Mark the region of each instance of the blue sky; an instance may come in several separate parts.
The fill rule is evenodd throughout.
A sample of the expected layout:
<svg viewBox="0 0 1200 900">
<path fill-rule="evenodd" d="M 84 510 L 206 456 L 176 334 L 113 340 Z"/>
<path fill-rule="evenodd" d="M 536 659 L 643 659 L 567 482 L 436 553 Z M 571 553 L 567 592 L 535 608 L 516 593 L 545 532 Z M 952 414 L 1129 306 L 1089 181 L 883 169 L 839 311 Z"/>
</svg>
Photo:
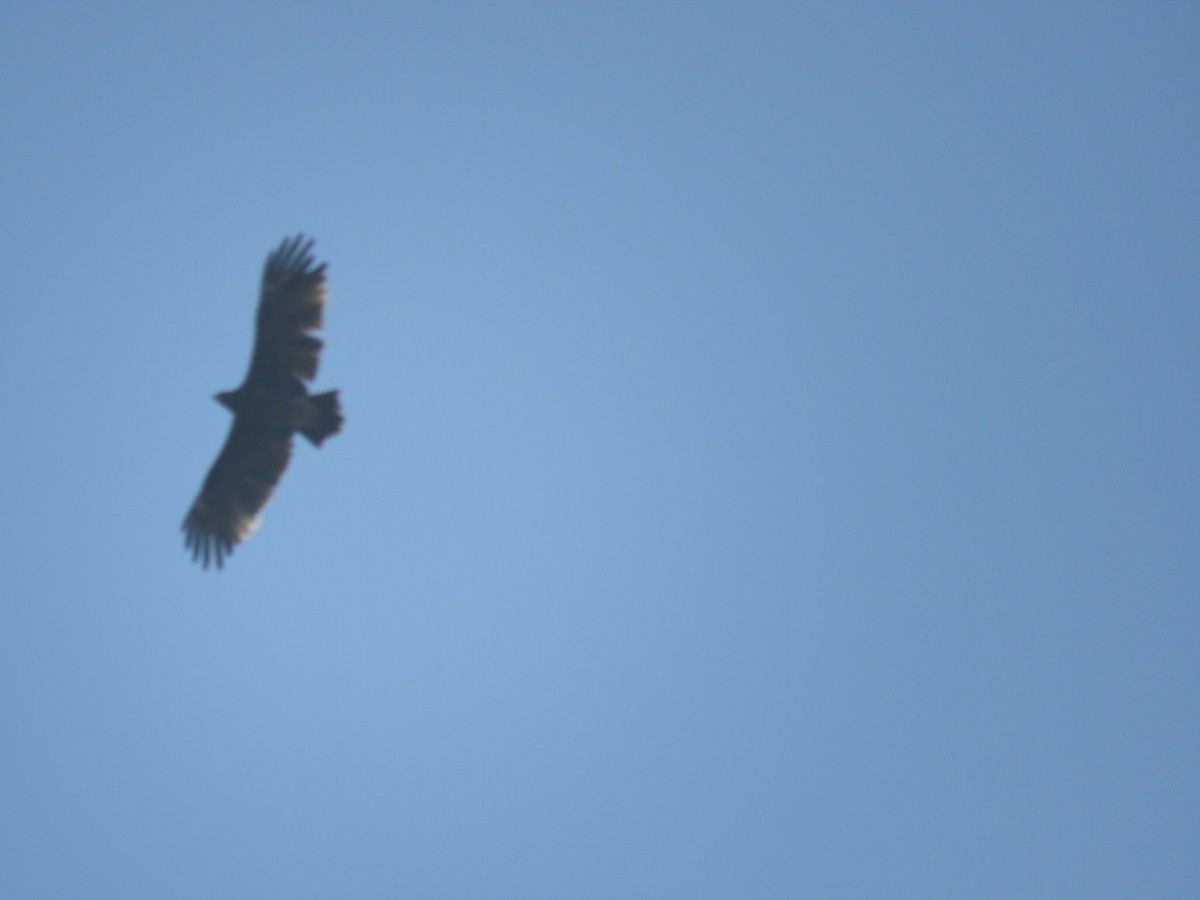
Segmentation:
<svg viewBox="0 0 1200 900">
<path fill-rule="evenodd" d="M 7 4 L 0 19 L 6 326 L 0 336 L 7 420 L 0 536 L 0 895 L 11 897 L 815 898 L 1186 897 L 1200 891 L 1198 478 L 1198 11 L 1187 3 L 241 3 Z M 342 389 L 347 428 L 320 451 L 301 445 L 257 532 L 218 575 L 191 564 L 177 528 L 230 423 L 211 396 L 245 374 L 261 262 L 283 236 L 303 230 L 330 266 L 326 345 L 317 387 Z"/>
</svg>

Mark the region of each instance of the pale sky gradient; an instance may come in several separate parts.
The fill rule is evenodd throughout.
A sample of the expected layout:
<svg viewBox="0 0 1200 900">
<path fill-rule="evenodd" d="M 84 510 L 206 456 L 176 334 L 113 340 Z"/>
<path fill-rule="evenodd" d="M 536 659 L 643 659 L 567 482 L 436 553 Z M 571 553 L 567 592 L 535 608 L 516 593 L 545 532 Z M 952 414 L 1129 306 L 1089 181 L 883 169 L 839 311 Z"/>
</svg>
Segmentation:
<svg viewBox="0 0 1200 900">
<path fill-rule="evenodd" d="M 647 899 L 1200 897 L 1200 526 L 1200 277 L 1200 7 L 1186 3 L 366 3 L 243 3 L 7 3 L 0 14 L 1 228 L 6 320 L 0 342 L 6 413 L 0 539 L 0 897 Z M 218 575 L 190 563 L 178 527 L 230 423 L 211 396 L 244 376 L 261 262 L 286 233 L 308 232 L 329 268 L 328 344 L 316 386 L 342 389 L 347 428 L 320 451 L 301 445 L 260 527 Z"/>
</svg>

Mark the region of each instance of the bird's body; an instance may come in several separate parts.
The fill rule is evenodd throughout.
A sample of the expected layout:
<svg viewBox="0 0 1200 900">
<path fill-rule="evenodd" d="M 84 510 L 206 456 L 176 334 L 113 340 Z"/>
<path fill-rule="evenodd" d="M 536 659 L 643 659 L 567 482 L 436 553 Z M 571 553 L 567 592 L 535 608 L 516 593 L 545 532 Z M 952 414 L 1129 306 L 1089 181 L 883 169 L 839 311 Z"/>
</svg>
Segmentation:
<svg viewBox="0 0 1200 900">
<path fill-rule="evenodd" d="M 185 544 L 206 568 L 212 560 L 220 568 L 226 555 L 257 526 L 257 514 L 266 503 L 289 462 L 294 433 L 299 432 L 316 446 L 340 430 L 343 420 L 336 390 L 310 396 L 304 382 L 315 378 L 321 341 L 306 332 L 321 328 L 325 297 L 324 264 L 313 267 L 312 242 L 301 235 L 285 240 L 267 257 L 257 315 L 255 345 L 247 377 L 237 389 L 216 394 L 216 399 L 233 413 L 234 421 L 224 447 L 210 469 L 199 494 L 184 520 Z"/>
</svg>

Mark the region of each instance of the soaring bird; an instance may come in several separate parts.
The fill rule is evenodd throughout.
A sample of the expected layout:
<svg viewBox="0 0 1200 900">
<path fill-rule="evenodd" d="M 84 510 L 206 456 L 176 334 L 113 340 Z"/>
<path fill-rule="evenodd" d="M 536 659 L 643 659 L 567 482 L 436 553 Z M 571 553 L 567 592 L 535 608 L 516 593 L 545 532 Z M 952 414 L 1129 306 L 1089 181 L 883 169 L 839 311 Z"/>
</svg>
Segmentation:
<svg viewBox="0 0 1200 900">
<path fill-rule="evenodd" d="M 322 341 L 307 332 L 321 328 L 325 301 L 325 263 L 314 265 L 311 240 L 298 235 L 284 239 L 268 256 L 264 267 L 256 321 L 256 336 L 248 373 L 239 388 L 215 394 L 215 399 L 233 412 L 234 419 L 229 434 L 182 525 L 186 546 L 206 569 L 212 560 L 221 569 L 225 557 L 256 528 L 260 510 L 265 506 L 288 464 L 296 431 L 318 447 L 330 436 L 339 432 L 344 422 L 336 390 L 310 395 L 304 382 L 315 378 Z"/>
</svg>

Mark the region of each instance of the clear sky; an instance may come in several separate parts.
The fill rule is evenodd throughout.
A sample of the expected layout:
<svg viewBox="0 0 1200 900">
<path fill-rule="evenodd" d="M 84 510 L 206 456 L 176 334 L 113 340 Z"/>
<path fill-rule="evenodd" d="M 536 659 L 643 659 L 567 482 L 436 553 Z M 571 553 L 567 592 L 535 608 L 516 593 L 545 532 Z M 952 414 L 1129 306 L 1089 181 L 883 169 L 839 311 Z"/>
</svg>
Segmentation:
<svg viewBox="0 0 1200 900">
<path fill-rule="evenodd" d="M 1104 898 L 1200 896 L 1200 478 L 1200 177 L 1200 8 L 1191 3 L 240 2 L 5 4 L 0 19 L 4 434 L 0 548 L 0 896 L 15 898 Z M 248 360 L 259 273 L 268 250 L 297 230 L 315 236 L 331 292 L 318 388 L 341 388 L 347 428 L 320 451 L 301 445 L 257 532 L 218 574 L 190 562 L 178 526 L 230 424 L 211 394 L 238 385 Z"/>
</svg>

